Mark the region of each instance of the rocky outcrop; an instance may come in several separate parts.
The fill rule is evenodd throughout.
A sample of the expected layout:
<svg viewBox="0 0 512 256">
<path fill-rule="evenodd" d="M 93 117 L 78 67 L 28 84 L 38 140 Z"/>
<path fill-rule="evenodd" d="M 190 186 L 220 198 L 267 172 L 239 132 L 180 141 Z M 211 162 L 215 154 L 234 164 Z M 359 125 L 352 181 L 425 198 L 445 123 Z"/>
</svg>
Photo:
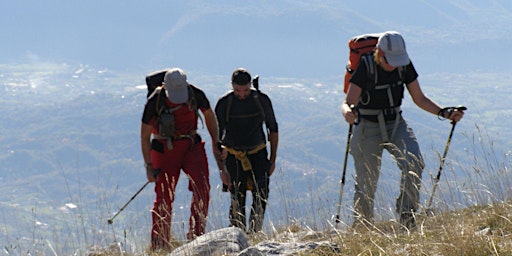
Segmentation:
<svg viewBox="0 0 512 256">
<path fill-rule="evenodd" d="M 202 236 L 198 237 L 194 240 L 175 249 L 170 255 L 175 256 L 193 256 L 220 255 L 255 256 L 264 255 L 295 255 L 306 252 L 310 250 L 321 250 L 325 252 L 340 252 L 338 245 L 332 242 L 328 241 L 309 242 L 301 241 L 303 237 L 316 237 L 312 231 L 297 234 L 296 232 L 283 237 L 292 238 L 293 241 L 264 241 L 252 246 L 247 236 L 240 228 L 231 227 L 213 231 Z"/>
</svg>

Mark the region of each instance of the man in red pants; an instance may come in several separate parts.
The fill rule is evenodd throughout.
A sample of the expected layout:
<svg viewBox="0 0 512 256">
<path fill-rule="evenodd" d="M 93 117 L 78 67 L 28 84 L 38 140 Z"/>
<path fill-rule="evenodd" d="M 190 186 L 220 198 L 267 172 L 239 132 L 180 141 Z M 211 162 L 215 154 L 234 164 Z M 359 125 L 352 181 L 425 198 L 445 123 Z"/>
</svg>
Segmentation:
<svg viewBox="0 0 512 256">
<path fill-rule="evenodd" d="M 189 230 L 187 234 L 187 239 L 191 240 L 200 235 L 204 235 L 208 211 L 210 195 L 209 173 L 207 159 L 203 141 L 197 131 L 197 123 L 199 109 L 203 114 L 205 123 L 212 141 L 212 148 L 214 156 L 219 160 L 220 152 L 216 146 L 218 141 L 218 128 L 215 114 L 204 92 L 197 87 L 188 83 L 186 75 L 183 70 L 176 68 L 164 70 L 165 74 L 162 86 L 158 88 L 149 96 L 143 112 L 141 128 L 141 146 L 148 180 L 155 183 L 156 198 L 152 212 L 152 221 L 151 244 L 153 250 L 161 249 L 168 250 L 171 237 L 171 228 L 172 206 L 175 196 L 176 185 L 182 169 L 189 179 L 188 189 L 192 192 L 191 213 L 189 221 Z M 160 173 L 154 178 L 155 169 L 161 169 Z"/>
</svg>

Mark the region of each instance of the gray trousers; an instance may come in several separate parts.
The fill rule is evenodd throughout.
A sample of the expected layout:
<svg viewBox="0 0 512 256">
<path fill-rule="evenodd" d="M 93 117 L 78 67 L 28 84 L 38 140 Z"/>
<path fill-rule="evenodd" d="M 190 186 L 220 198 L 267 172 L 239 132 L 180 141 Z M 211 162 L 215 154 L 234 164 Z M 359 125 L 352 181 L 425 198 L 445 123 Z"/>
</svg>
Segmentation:
<svg viewBox="0 0 512 256">
<path fill-rule="evenodd" d="M 418 208 L 422 171 L 424 167 L 424 163 L 417 140 L 413 132 L 404 119 L 400 118 L 397 129 L 393 137 L 390 137 L 396 121 L 388 121 L 385 125 L 390 141 L 384 141 L 378 123 L 362 119 L 358 125 L 354 126 L 354 129 L 350 144 L 350 151 L 355 163 L 355 183 L 354 208 L 356 220 L 373 222 L 374 215 L 373 212 L 375 194 L 380 173 L 382 155 L 384 148 L 391 154 L 401 171 L 400 193 L 396 202 L 396 210 L 398 214 L 415 212 Z"/>
</svg>

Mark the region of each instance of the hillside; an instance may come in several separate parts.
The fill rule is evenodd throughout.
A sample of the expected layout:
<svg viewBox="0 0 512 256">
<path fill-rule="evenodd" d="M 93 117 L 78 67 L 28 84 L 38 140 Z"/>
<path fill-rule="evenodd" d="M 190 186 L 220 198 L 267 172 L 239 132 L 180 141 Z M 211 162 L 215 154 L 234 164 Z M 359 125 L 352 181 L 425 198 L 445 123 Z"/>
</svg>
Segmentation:
<svg viewBox="0 0 512 256">
<path fill-rule="evenodd" d="M 83 249 L 92 244 L 103 245 L 123 236 L 127 244 L 144 243 L 149 223 L 149 210 L 153 196 L 150 187 L 142 192 L 116 220 L 112 227 L 105 223 L 145 182 L 139 148 L 140 114 L 145 101 L 144 74 L 132 74 L 79 65 L 45 63 L 40 65 L 18 65 L 0 66 L 0 90 L 5 92 L 0 97 L 3 103 L 0 119 L 0 180 L 4 182 L 0 190 L 0 204 L 3 220 L 0 238 L 4 246 L 27 250 L 48 250 L 50 244 L 62 253 Z M 261 87 L 273 100 L 281 131 L 278 165 L 271 182 L 271 196 L 264 229 L 268 232 L 295 224 L 315 230 L 329 229 L 331 217 L 335 214 L 347 128 L 338 111 L 343 96 L 341 89 L 341 77 L 300 79 L 262 76 Z M 510 195 L 510 142 L 499 138 L 510 138 L 508 102 L 510 74 L 432 74 L 422 77 L 425 92 L 444 105 L 465 104 L 469 110 L 463 121 L 457 126 L 433 206 L 443 212 L 467 207 L 505 201 Z M 427 164 L 423 178 L 422 203 L 431 195 L 432 179 L 439 166 L 439 154 L 444 148 L 450 125 L 418 109 L 406 97 L 405 114 L 420 141 Z M 395 218 L 392 207 L 398 188 L 398 173 L 389 156 L 385 155 L 375 211 L 380 222 Z M 227 195 L 220 191 L 218 175 L 211 175 L 212 198 L 208 231 L 227 226 Z M 212 103 L 229 88 L 227 76 L 209 76 L 192 73 L 190 81 L 206 90 Z M 174 233 L 180 240 L 184 235 L 190 196 L 183 181 L 178 186 Z M 353 187 L 352 163 L 349 159 L 341 219 L 350 224 Z M 501 92 L 480 90 L 490 80 Z M 482 97 L 465 97 L 476 91 L 482 93 Z"/>
</svg>

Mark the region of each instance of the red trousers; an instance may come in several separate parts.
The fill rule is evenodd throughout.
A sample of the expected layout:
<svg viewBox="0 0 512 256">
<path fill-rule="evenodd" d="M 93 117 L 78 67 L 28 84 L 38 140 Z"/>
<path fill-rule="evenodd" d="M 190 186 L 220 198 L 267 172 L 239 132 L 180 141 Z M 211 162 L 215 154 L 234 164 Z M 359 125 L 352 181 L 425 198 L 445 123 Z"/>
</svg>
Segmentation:
<svg viewBox="0 0 512 256">
<path fill-rule="evenodd" d="M 210 195 L 209 173 L 206 154 L 203 141 L 195 142 L 189 139 L 182 140 L 174 141 L 172 149 L 168 149 L 166 140 L 159 140 L 164 145 L 163 153 L 153 149 L 151 152 L 151 157 L 154 168 L 159 168 L 163 171 L 157 176 L 155 183 L 155 189 L 156 197 L 152 211 L 152 226 L 151 239 L 153 248 L 164 248 L 168 247 L 171 240 L 171 223 L 173 204 L 175 197 L 176 186 L 182 169 L 189 179 L 188 189 L 192 192 L 191 212 L 189 220 L 189 230 L 187 234 L 188 240 L 204 234 L 205 230 L 208 211 Z"/>
</svg>

